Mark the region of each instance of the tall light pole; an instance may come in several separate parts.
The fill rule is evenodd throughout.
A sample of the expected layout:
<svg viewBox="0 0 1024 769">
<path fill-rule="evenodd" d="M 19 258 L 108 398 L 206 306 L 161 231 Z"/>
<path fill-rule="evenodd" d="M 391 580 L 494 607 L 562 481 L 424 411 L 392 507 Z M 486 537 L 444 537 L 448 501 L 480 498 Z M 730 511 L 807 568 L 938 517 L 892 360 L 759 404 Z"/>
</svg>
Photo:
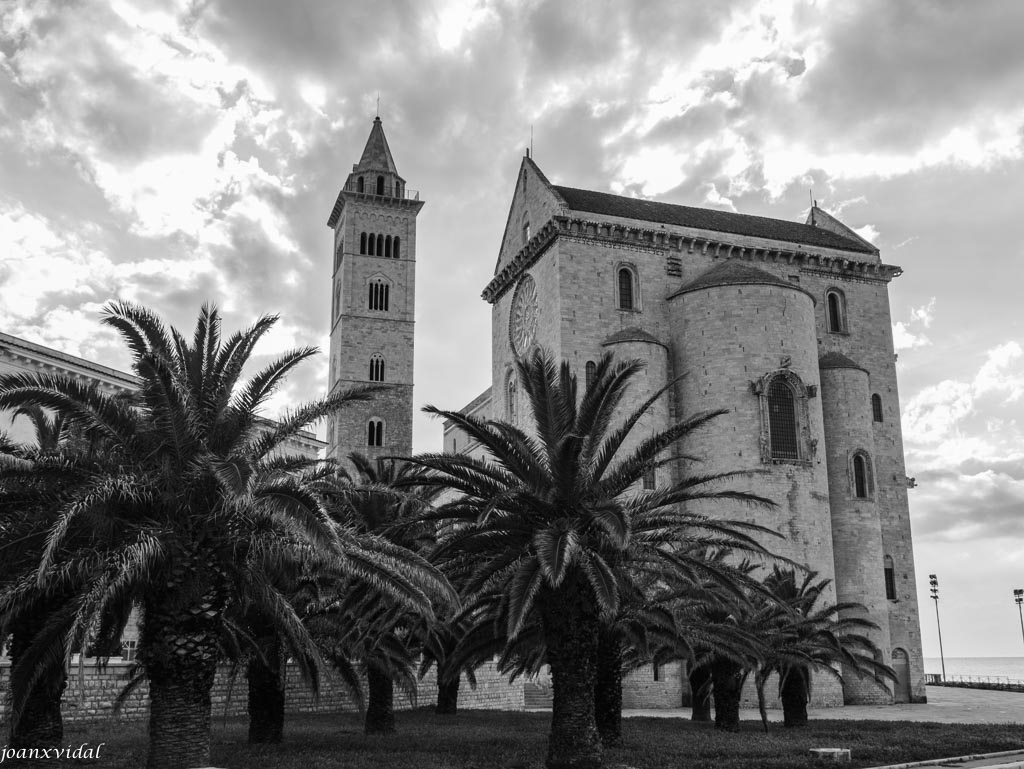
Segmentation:
<svg viewBox="0 0 1024 769">
<path fill-rule="evenodd" d="M 930 574 L 929 577 L 931 597 L 935 602 L 936 617 L 940 650 L 940 658 L 942 669 L 942 679 L 944 682 L 946 675 L 944 661 L 944 656 L 942 644 L 941 629 L 938 606 L 939 597 L 938 580 L 936 574 Z"/>
<path fill-rule="evenodd" d="M 1024 604 L 1024 589 L 1014 589 L 1013 591 L 1015 603 L 1017 604 L 1019 613 L 1021 619 L 1022 639 L 1024 639 L 1024 612 L 1022 612 L 1022 604 Z"/>
</svg>

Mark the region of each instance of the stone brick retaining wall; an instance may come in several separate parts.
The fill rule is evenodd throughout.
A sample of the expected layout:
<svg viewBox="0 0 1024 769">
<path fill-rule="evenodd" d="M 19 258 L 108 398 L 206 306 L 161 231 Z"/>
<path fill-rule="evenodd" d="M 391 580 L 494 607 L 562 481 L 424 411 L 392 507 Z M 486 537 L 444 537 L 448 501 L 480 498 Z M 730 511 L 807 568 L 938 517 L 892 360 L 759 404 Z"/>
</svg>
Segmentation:
<svg viewBox="0 0 1024 769">
<path fill-rule="evenodd" d="M 114 703 L 127 682 L 132 663 L 112 659 L 103 669 L 89 659 L 83 666 L 72 664 L 63 703 L 63 714 L 66 721 L 85 722 L 115 718 L 128 721 L 141 720 L 148 716 L 148 685 L 144 682 L 131 692 L 115 716 Z M 344 712 L 357 710 L 354 699 L 336 675 L 326 669 L 321 676 L 319 697 L 315 696 L 301 679 L 297 666 L 289 664 L 287 672 L 286 711 L 292 713 Z M 463 680 L 458 706 L 469 709 L 523 710 L 524 705 L 522 680 L 511 684 L 496 672 L 494 663 L 487 663 L 476 672 L 477 688 L 472 690 Z M 218 671 L 212 692 L 214 717 L 246 715 L 247 683 L 242 671 L 233 680 L 226 665 Z M 419 685 L 413 699 L 396 690 L 395 705 L 400 709 L 433 704 L 436 700 L 436 679 L 432 671 Z M 8 717 L 9 662 L 0 660 L 0 705 L 5 723 Z"/>
</svg>

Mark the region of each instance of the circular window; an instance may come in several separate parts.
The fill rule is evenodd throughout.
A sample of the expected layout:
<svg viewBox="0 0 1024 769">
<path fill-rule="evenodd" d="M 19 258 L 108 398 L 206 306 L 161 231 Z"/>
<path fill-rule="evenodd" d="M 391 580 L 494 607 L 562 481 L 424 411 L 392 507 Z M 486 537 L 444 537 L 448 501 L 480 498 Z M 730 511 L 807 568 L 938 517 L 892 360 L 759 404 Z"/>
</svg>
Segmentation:
<svg viewBox="0 0 1024 769">
<path fill-rule="evenodd" d="M 514 354 L 521 355 L 525 354 L 533 344 L 535 339 L 538 321 L 538 301 L 535 281 L 530 275 L 526 275 L 520 281 L 516 289 L 512 300 L 509 327 L 510 340 Z"/>
</svg>

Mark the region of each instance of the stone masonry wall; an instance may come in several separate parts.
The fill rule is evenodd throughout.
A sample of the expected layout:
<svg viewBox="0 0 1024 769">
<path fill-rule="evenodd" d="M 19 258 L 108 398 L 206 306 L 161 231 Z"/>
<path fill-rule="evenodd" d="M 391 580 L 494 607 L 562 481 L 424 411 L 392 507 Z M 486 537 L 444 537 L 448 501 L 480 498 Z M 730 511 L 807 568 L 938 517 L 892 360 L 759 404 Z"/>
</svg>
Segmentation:
<svg viewBox="0 0 1024 769">
<path fill-rule="evenodd" d="M 116 716 L 113 711 L 114 702 L 126 684 L 131 663 L 113 660 L 104 668 L 98 668 L 90 659 L 82 668 L 72 665 L 63 701 L 63 717 L 69 722 L 88 722 L 114 718 L 127 721 L 144 720 L 148 715 L 148 687 L 144 682 L 130 694 Z M 322 673 L 319 697 L 315 696 L 301 678 L 297 666 L 289 665 L 287 670 L 286 711 L 292 713 L 351 712 L 357 710 L 356 702 L 337 676 L 326 670 Z M 459 707 L 469 709 L 523 710 L 524 704 L 522 680 L 509 685 L 507 678 L 498 674 L 494 663 L 487 663 L 477 671 L 477 688 L 472 690 L 464 680 L 460 689 Z M 247 701 L 247 684 L 243 672 L 232 680 L 225 665 L 218 672 L 212 691 L 213 717 L 245 716 Z M 433 672 L 420 681 L 413 699 L 396 690 L 395 707 L 401 709 L 433 704 L 436 700 L 436 681 Z M 5 723 L 8 717 L 9 663 L 3 660 L 0 664 L 0 708 Z"/>
</svg>

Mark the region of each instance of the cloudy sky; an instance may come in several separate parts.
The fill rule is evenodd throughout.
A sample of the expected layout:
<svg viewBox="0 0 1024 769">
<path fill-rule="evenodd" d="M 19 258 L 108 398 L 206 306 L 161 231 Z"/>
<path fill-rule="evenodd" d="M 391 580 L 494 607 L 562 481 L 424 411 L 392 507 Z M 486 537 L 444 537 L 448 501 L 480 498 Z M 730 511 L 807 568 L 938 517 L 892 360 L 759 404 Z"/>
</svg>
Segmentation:
<svg viewBox="0 0 1024 769">
<path fill-rule="evenodd" d="M 935 1 L 844 0 L 577 2 L 566 0 L 395 0 L 391 2 L 236 0 L 6 1 L 0 11 L 0 330 L 122 368 L 127 357 L 97 322 L 100 306 L 115 297 L 148 304 L 177 325 L 189 328 L 203 300 L 219 303 L 231 328 L 272 312 L 282 319 L 261 350 L 268 356 L 299 344 L 327 345 L 331 238 L 325 223 L 339 188 L 366 141 L 377 101 L 399 171 L 427 202 L 419 218 L 416 400 L 457 409 L 489 385 L 489 307 L 478 297 L 492 272 L 519 162 L 533 129 L 535 158 L 554 183 L 797 220 L 806 216 L 809 194 L 880 248 L 885 261 L 906 269 L 890 286 L 909 474 L 918 478 L 911 499 L 926 657 L 938 652 L 927 574 L 940 575 L 946 655 L 1024 655 L 1012 588 L 1024 586 L 1024 325 L 1019 297 L 1024 270 L 1024 8 L 1020 0 Z M 324 356 L 298 373 L 279 403 L 313 397 L 326 387 Z M 418 450 L 440 446 L 440 426 L 420 418 L 415 429 Z"/>
</svg>

